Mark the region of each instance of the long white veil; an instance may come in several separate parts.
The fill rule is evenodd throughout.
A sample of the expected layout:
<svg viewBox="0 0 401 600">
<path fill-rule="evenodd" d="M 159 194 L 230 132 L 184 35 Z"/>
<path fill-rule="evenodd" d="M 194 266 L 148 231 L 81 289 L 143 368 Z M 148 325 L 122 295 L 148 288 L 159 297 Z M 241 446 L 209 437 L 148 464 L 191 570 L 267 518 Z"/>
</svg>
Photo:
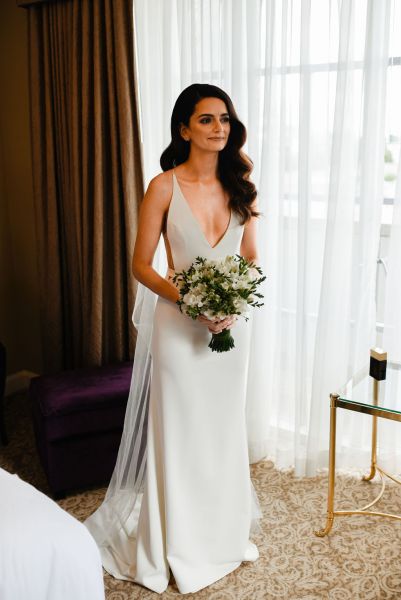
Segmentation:
<svg viewBox="0 0 401 600">
<path fill-rule="evenodd" d="M 151 340 L 153 328 L 153 319 L 157 299 L 157 295 L 140 283 L 138 285 L 132 320 L 137 332 L 137 337 L 129 395 L 126 411 L 123 431 L 116 463 L 103 503 L 84 523 L 92 534 L 98 546 L 108 547 L 120 554 L 122 546 L 119 542 L 122 538 L 136 538 L 137 524 L 146 473 L 147 451 L 147 429 L 150 382 L 152 365 L 151 350 Z M 259 521 L 262 515 L 258 499 L 251 481 L 252 511 L 251 532 L 261 533 Z M 165 255 L 160 255 L 160 243 L 153 263 L 159 265 L 158 270 L 167 269 Z"/>
<path fill-rule="evenodd" d="M 150 344 L 152 333 L 154 312 L 157 299 L 157 295 L 140 283 L 138 285 L 132 320 L 137 332 L 137 337 L 129 395 L 125 416 L 123 431 L 116 463 L 103 503 L 85 522 L 99 546 L 112 545 L 118 531 L 124 529 L 128 537 L 135 536 L 135 521 L 131 517 L 138 513 L 140 501 L 142 495 L 146 472 L 147 444 L 147 427 L 149 392 L 151 369 L 151 361 Z"/>
</svg>

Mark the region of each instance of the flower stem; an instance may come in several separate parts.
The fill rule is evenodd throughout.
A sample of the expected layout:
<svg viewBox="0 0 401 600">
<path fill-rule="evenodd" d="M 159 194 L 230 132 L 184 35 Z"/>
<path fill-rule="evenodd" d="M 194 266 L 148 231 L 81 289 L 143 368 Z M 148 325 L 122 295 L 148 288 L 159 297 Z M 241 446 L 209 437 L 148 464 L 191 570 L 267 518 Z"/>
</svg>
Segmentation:
<svg viewBox="0 0 401 600">
<path fill-rule="evenodd" d="M 212 351 L 221 352 L 225 352 L 230 350 L 235 347 L 233 338 L 230 332 L 230 329 L 226 329 L 221 332 L 216 334 L 212 334 L 211 340 L 208 346 Z"/>
</svg>

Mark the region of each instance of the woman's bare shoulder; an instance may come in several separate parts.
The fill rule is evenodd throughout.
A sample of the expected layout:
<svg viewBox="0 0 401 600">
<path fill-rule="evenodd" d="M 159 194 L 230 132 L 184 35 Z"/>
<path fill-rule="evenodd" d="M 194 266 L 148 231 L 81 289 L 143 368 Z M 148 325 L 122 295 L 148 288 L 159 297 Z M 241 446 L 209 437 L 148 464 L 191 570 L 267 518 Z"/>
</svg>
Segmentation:
<svg viewBox="0 0 401 600">
<path fill-rule="evenodd" d="M 173 186 L 172 185 L 172 168 L 171 170 L 163 172 L 157 175 L 150 180 L 143 199 L 143 209 L 153 210 L 165 212 L 168 208 L 172 195 Z"/>
<path fill-rule="evenodd" d="M 173 169 L 171 169 L 160 173 L 151 179 L 148 186 L 148 191 L 155 193 L 160 197 L 170 198 L 172 193 L 172 177 Z"/>
</svg>

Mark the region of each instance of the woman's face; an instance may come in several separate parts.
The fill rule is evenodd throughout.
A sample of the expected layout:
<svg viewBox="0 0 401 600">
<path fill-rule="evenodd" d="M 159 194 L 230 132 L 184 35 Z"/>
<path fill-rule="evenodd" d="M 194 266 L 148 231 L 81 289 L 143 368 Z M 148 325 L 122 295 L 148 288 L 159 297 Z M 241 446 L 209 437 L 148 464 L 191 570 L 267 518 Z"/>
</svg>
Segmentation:
<svg viewBox="0 0 401 600">
<path fill-rule="evenodd" d="M 181 134 L 183 138 L 191 143 L 191 146 L 196 146 L 203 150 L 215 151 L 219 151 L 223 149 L 227 143 L 230 131 L 230 123 L 226 105 L 222 99 L 211 97 L 201 99 L 195 106 L 195 109 L 189 120 L 189 126 L 181 125 Z"/>
</svg>

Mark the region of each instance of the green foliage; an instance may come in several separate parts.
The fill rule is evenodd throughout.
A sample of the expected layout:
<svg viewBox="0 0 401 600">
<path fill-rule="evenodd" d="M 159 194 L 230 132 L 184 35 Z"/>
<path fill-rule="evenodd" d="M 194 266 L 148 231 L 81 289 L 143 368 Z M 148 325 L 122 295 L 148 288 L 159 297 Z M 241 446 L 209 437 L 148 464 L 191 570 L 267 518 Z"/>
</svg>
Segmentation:
<svg viewBox="0 0 401 600">
<path fill-rule="evenodd" d="M 229 329 L 226 329 L 217 334 L 213 334 L 210 342 L 208 346 L 213 351 L 219 352 L 219 353 L 223 352 L 228 351 L 235 347 L 234 340 Z"/>
</svg>

